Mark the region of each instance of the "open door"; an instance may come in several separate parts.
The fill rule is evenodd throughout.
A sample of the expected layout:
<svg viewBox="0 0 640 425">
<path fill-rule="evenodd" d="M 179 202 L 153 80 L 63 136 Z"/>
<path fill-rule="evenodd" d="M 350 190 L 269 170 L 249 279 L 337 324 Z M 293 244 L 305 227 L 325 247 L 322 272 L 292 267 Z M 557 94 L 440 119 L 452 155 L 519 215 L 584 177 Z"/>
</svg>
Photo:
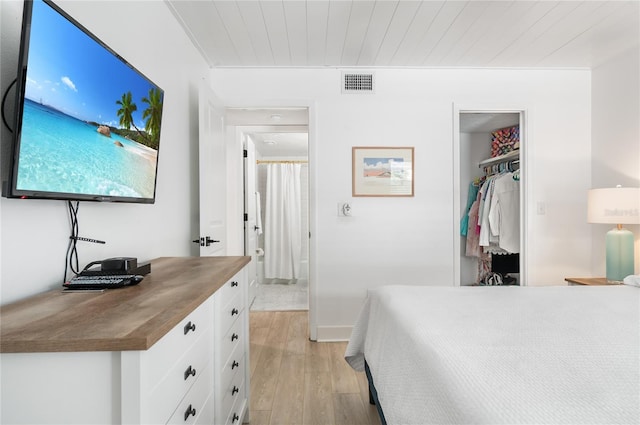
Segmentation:
<svg viewBox="0 0 640 425">
<path fill-rule="evenodd" d="M 199 191 L 200 209 L 199 225 L 200 233 L 193 242 L 200 244 L 200 256 L 215 256 L 226 255 L 226 162 L 224 132 L 224 109 L 214 93 L 204 82 L 200 87 L 199 98 Z"/>
<path fill-rule="evenodd" d="M 258 223 L 258 200 L 259 195 L 256 186 L 256 170 L 255 147 L 254 143 L 249 137 L 245 136 L 244 147 L 245 156 L 244 159 L 244 181 L 245 179 L 244 191 L 245 233 L 245 255 L 250 256 L 252 261 L 247 265 L 249 286 L 249 306 L 252 303 L 256 295 L 258 282 L 257 279 L 257 258 L 258 238 L 262 230 Z"/>
</svg>

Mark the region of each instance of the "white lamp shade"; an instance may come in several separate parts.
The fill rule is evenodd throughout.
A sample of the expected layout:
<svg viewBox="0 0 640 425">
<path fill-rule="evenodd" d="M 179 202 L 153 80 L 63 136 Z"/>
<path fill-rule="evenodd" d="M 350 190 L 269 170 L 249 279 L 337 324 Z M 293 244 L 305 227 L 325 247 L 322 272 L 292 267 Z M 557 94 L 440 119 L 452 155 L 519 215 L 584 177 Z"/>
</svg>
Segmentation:
<svg viewBox="0 0 640 425">
<path fill-rule="evenodd" d="M 592 223 L 629 224 L 640 224 L 640 188 L 617 187 L 617 188 L 590 189 L 588 193 L 588 203 L 587 222 Z"/>
</svg>

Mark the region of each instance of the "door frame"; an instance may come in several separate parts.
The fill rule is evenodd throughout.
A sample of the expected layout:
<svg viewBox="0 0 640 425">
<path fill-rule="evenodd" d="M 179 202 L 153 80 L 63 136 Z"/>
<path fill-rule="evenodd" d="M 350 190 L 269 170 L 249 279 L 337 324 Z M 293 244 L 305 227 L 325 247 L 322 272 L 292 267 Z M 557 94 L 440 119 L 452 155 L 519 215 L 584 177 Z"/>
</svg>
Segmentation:
<svg viewBox="0 0 640 425">
<path fill-rule="evenodd" d="M 250 256 L 253 264 L 249 263 L 246 267 L 248 271 L 249 291 L 249 296 L 247 308 L 250 309 L 256 295 L 258 282 L 258 278 L 257 260 L 258 254 L 257 250 L 259 237 L 257 233 L 257 216 L 258 210 L 256 202 L 257 196 L 256 177 L 257 171 L 255 164 L 255 144 L 253 140 L 250 140 L 248 133 L 239 128 L 235 131 L 237 132 L 243 147 L 244 156 L 243 163 L 243 186 L 244 222 L 243 230 L 244 256 Z"/>
<path fill-rule="evenodd" d="M 532 120 L 531 108 L 526 105 L 513 105 L 461 104 L 453 103 L 453 141 L 452 145 L 453 163 L 453 261 L 454 268 L 453 279 L 453 286 L 461 286 L 460 256 L 461 252 L 460 227 L 460 215 L 461 207 L 460 196 L 463 189 L 460 177 L 461 168 L 460 145 L 460 113 L 518 113 L 520 118 L 520 174 L 521 178 L 520 205 L 520 286 L 528 285 L 529 258 L 531 238 L 528 231 L 531 227 L 529 221 L 530 216 L 528 206 L 532 204 L 529 198 L 532 187 L 530 168 L 531 136 Z"/>
<path fill-rule="evenodd" d="M 309 257 L 308 261 L 309 305 L 308 315 L 309 329 L 309 338 L 314 341 L 317 340 L 317 269 L 316 265 L 317 259 L 317 191 L 316 187 L 317 177 L 317 171 L 315 165 L 316 158 L 317 122 L 317 107 L 315 101 L 305 100 L 292 100 L 288 101 L 259 102 L 248 104 L 228 104 L 224 107 L 231 108 L 257 108 L 261 109 L 280 108 L 306 108 L 308 115 L 308 169 L 309 203 L 308 209 L 309 213 Z M 242 144 L 242 139 L 234 136 L 236 143 Z M 245 184 L 241 182 L 241 188 Z"/>
</svg>

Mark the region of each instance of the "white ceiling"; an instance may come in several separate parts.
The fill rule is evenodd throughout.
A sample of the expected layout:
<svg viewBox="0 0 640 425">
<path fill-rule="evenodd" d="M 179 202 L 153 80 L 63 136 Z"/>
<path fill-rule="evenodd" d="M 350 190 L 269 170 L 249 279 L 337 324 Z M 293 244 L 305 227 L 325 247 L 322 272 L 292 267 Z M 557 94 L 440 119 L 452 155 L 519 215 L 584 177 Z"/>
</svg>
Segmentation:
<svg viewBox="0 0 640 425">
<path fill-rule="evenodd" d="M 640 1 L 554 1 L 500 0 L 496 1 L 330 0 L 164 0 L 210 67 L 347 67 L 351 68 L 412 67 L 591 68 L 630 48 L 640 48 Z M 307 156 L 307 110 L 239 110 L 227 112 L 227 122 L 250 123 L 255 127 L 246 129 L 256 143 L 257 150 L 264 156 Z M 460 122 L 462 132 L 486 131 L 511 125 L 513 117 L 464 114 Z M 281 115 L 279 123 L 272 120 L 272 114 Z M 265 144 L 264 140 L 276 140 L 274 145 Z"/>
<path fill-rule="evenodd" d="M 258 151 L 262 158 L 292 158 L 303 159 L 308 157 L 308 132 L 304 131 L 300 132 L 283 132 L 278 128 L 271 131 L 252 131 L 248 133 L 255 144 L 257 153 Z"/>
<path fill-rule="evenodd" d="M 611 56 L 638 45 L 640 40 L 640 1 L 504 1 L 322 0 L 165 0 L 195 45 L 211 67 L 525 67 L 573 67 L 588 68 L 596 66 Z"/>
</svg>

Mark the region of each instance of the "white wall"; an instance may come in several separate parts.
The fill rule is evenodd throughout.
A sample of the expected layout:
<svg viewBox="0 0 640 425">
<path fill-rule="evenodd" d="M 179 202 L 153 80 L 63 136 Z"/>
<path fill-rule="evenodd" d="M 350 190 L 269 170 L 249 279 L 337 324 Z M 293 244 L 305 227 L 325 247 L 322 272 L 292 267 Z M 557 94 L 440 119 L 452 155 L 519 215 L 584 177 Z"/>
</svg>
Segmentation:
<svg viewBox="0 0 640 425">
<path fill-rule="evenodd" d="M 596 68 L 592 72 L 592 101 L 593 105 L 592 126 L 592 188 L 614 187 L 619 184 L 625 187 L 640 187 L 640 50 L 636 47 L 612 59 Z M 605 276 L 605 233 L 614 226 L 603 224 L 591 224 L 593 239 L 593 256 L 591 276 Z M 640 275 L 640 225 L 625 225 L 635 236 L 635 273 Z"/>
<path fill-rule="evenodd" d="M 312 273 L 317 297 L 316 312 L 319 339 L 347 336 L 368 289 L 389 283 L 439 285 L 453 285 L 453 220 L 459 220 L 453 209 L 454 197 L 460 192 L 453 188 L 453 104 L 499 106 L 525 105 L 529 119 L 529 179 L 531 183 L 528 207 L 530 222 L 528 255 L 530 284 L 562 284 L 564 276 L 588 274 L 590 266 L 590 232 L 585 220 L 578 220 L 584 213 L 584 195 L 590 183 L 590 86 L 590 71 L 427 70 L 411 69 L 376 70 L 376 95 L 340 95 L 340 69 L 216 69 L 211 72 L 212 86 L 222 101 L 234 106 L 289 102 L 293 105 L 313 104 L 315 113 L 310 124 L 310 168 L 312 203 L 315 207 L 315 221 L 312 225 L 312 246 L 316 247 L 316 268 Z M 415 146 L 415 196 L 411 198 L 351 198 L 351 147 L 368 146 Z M 352 201 L 353 215 L 348 221 L 337 217 L 337 201 Z M 536 202 L 545 202 L 546 215 L 535 215 Z"/>
<path fill-rule="evenodd" d="M 56 3 L 165 90 L 164 112 L 159 157 L 159 172 L 156 204 L 150 205 L 81 203 L 79 211 L 80 236 L 106 240 L 106 246 L 80 242 L 78 246 L 81 267 L 93 260 L 116 256 L 135 256 L 142 262 L 161 256 L 197 255 L 197 247 L 190 242 L 198 235 L 197 137 L 198 133 L 198 83 L 208 77 L 208 68 L 165 4 L 158 1 L 56 1 Z M 0 203 L 0 234 L 1 238 L 0 265 L 0 303 L 4 304 L 47 289 L 59 287 L 62 281 L 66 248 L 70 232 L 65 201 L 2 199 Z M 2 0 L 1 5 L 1 80 L 3 93 L 16 75 L 19 37 L 22 13 L 22 1 Z M 11 135 L 3 126 L 2 131 L 2 177 L 6 176 Z M 14 115 L 11 101 L 7 108 L 8 118 Z"/>
</svg>

